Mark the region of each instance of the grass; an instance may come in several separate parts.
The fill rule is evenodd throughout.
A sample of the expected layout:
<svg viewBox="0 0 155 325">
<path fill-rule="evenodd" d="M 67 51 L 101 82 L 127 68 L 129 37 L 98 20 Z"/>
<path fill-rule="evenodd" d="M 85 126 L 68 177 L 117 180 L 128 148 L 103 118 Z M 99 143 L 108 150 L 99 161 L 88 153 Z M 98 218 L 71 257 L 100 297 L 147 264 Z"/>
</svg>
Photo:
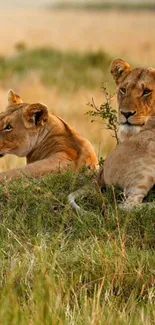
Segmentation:
<svg viewBox="0 0 155 325">
<path fill-rule="evenodd" d="M 81 198 L 78 204 L 89 212 L 81 216 L 74 213 L 66 203 L 67 195 L 72 191 L 78 188 L 85 182 L 90 183 L 93 176 L 86 176 L 84 172 L 76 176 L 68 172 L 63 175 L 50 175 L 38 180 L 34 179 L 23 179 L 0 187 L 1 216 L 0 235 L 0 256 L 1 260 L 0 279 L 0 324 L 62 324 L 71 325 L 76 324 L 81 325 L 85 324 L 96 325 L 106 324 L 127 325 L 149 325 L 155 323 L 155 310 L 154 305 L 155 301 L 154 278 L 155 262 L 154 255 L 155 241 L 154 237 L 155 227 L 154 219 L 155 215 L 155 209 L 137 211 L 131 214 L 120 211 L 115 207 L 113 193 L 109 190 L 102 194 L 90 186 L 90 195 L 86 198 Z M 120 191 L 116 191 L 117 200 L 120 200 Z M 151 193 L 150 200 L 154 199 L 154 192 Z"/>
<path fill-rule="evenodd" d="M 111 2 L 101 1 L 87 2 L 87 1 L 79 3 L 77 2 L 69 2 L 65 1 L 67 2 L 60 2 L 52 5 L 52 10 L 53 8 L 58 9 L 68 9 L 83 10 L 83 9 L 92 11 L 109 10 L 118 10 L 129 11 L 134 10 L 138 11 L 151 10 L 149 11 L 155 10 L 155 4 L 152 2 L 135 2 L 125 2 L 115 1 Z"/>
<path fill-rule="evenodd" d="M 0 63 L 0 80 L 4 82 L 9 80 L 16 75 L 20 77 L 20 78 L 24 78 L 32 72 L 35 74 L 38 73 L 40 76 L 42 82 L 46 85 L 51 86 L 55 86 L 59 88 L 63 91 L 69 90 L 74 91 L 82 87 L 91 88 L 101 84 L 108 74 L 109 70 L 109 66 L 111 62 L 111 58 L 107 54 L 102 51 L 90 52 L 82 54 L 74 52 L 64 52 L 50 48 L 45 48 L 33 49 L 29 50 L 24 48 L 22 42 L 22 50 L 20 44 L 17 44 L 16 47 L 19 51 L 17 55 L 10 57 L 2 57 Z"/>
</svg>

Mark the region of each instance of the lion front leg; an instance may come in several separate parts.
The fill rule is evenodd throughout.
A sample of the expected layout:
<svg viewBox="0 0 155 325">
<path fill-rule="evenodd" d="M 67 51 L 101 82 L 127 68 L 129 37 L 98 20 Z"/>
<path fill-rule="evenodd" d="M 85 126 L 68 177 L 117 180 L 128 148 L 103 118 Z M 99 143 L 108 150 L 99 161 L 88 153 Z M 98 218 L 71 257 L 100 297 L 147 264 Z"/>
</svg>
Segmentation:
<svg viewBox="0 0 155 325">
<path fill-rule="evenodd" d="M 130 212 L 131 211 L 135 208 L 141 208 L 143 205 L 142 200 L 143 202 L 144 196 L 145 195 L 141 195 L 141 194 L 139 195 L 132 195 L 128 197 L 128 198 L 124 200 L 124 202 L 119 204 L 119 208 L 126 211 Z"/>
<path fill-rule="evenodd" d="M 17 179 L 23 176 L 30 177 L 39 177 L 47 174 L 60 172 L 62 173 L 66 171 L 67 169 L 71 169 L 73 171 L 77 170 L 76 169 L 76 164 L 75 162 L 70 160 L 65 157 L 65 155 L 59 153 L 52 156 L 52 157 L 31 163 L 22 168 L 19 168 L 11 170 L 5 171 L 7 172 L 0 173 L 0 182 L 1 184 L 5 182 L 6 181 L 10 181 L 16 179 Z"/>
<path fill-rule="evenodd" d="M 138 184 L 133 188 L 129 188 L 124 191 L 124 195 L 126 198 L 124 202 L 119 205 L 120 208 L 127 211 L 130 211 L 135 208 L 138 209 L 142 208 L 147 205 L 149 208 L 149 206 L 152 207 L 152 203 L 142 203 L 144 198 L 148 193 L 153 186 L 154 184 L 154 177 L 147 175 L 149 176 L 145 177 L 143 183 Z M 154 205 L 155 207 L 155 204 Z"/>
</svg>

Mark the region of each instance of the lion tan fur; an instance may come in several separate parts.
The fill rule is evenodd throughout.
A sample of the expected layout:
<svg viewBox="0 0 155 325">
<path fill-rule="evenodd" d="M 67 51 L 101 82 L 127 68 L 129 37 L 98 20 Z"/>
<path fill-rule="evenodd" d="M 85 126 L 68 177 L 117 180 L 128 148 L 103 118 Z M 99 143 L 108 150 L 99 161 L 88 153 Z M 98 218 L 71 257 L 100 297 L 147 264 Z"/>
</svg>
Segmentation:
<svg viewBox="0 0 155 325">
<path fill-rule="evenodd" d="M 92 169 L 97 168 L 98 161 L 93 148 L 89 141 L 78 134 L 72 127 L 59 117 L 49 113 L 47 107 L 40 103 L 28 104 L 23 102 L 21 98 L 12 91 L 10 91 L 8 97 L 8 107 L 4 112 L 0 114 L 0 156 L 7 154 L 14 154 L 20 157 L 26 157 L 27 165 L 23 168 L 11 170 L 0 174 L 0 182 L 2 182 L 6 179 L 14 179 L 24 174 L 29 175 L 37 176 L 49 173 L 55 173 L 61 170 L 62 172 L 69 167 L 73 172 L 84 166 L 87 166 Z"/>
<path fill-rule="evenodd" d="M 119 140 L 121 142 L 140 131 L 146 123 L 149 116 L 155 115 L 155 69 L 151 68 L 141 68 L 131 69 L 130 65 L 126 62 L 121 59 L 117 59 L 112 62 L 111 67 L 111 72 L 114 79 L 118 87 L 117 93 L 118 109 L 118 118 L 120 125 Z"/>
<path fill-rule="evenodd" d="M 135 206 L 140 206 L 144 198 L 155 183 L 155 117 L 150 117 L 140 133 L 132 136 L 127 140 L 117 146 L 114 150 L 106 159 L 104 163 L 104 167 L 101 169 L 97 179 L 99 186 L 107 185 L 112 186 L 117 186 L 121 187 L 124 191 L 125 201 L 121 206 L 125 209 L 130 210 Z"/>
</svg>

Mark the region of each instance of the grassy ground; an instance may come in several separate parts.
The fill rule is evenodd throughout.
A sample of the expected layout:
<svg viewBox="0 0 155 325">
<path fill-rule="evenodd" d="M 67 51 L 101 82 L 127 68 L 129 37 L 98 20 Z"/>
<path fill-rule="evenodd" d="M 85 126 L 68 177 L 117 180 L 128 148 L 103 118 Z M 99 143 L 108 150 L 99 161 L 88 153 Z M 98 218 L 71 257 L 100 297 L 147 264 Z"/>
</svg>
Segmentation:
<svg viewBox="0 0 155 325">
<path fill-rule="evenodd" d="M 123 10 L 127 11 L 134 10 L 138 11 L 147 10 L 155 10 L 155 4 L 151 1 L 142 1 L 144 2 L 136 1 L 132 2 L 118 1 L 112 1 L 108 2 L 101 0 L 103 1 L 86 1 L 82 2 L 70 1 L 66 2 L 68 1 L 61 1 L 52 5 L 52 8 L 65 9 L 72 9 L 79 10 L 77 9 L 84 10 L 82 9 L 89 10 L 97 11 L 104 10 Z"/>
<path fill-rule="evenodd" d="M 154 237 L 155 227 L 154 219 L 155 209 L 136 212 L 129 214 L 117 210 L 113 193 L 109 190 L 102 195 L 97 189 L 91 189 L 87 198 L 80 198 L 79 205 L 89 212 L 81 216 L 74 213 L 66 203 L 67 195 L 86 182 L 91 182 L 91 177 L 83 174 L 73 176 L 69 171 L 65 175 L 49 176 L 39 180 L 25 179 L 5 185 L 0 187 L 1 216 L 0 235 L 0 256 L 1 260 L 0 275 L 0 324 L 39 324 L 94 325 L 98 324 L 135 325 L 150 325 L 155 323 L 155 299 L 154 278 L 155 262 L 154 255 L 155 241 Z M 116 196 L 119 202 L 121 194 L 117 191 Z M 150 200 L 154 197 L 153 191 Z"/>
<path fill-rule="evenodd" d="M 82 87 L 91 89 L 97 85 L 101 85 L 103 80 L 104 79 L 108 79 L 109 71 L 109 67 L 112 60 L 109 55 L 108 55 L 102 51 L 90 52 L 83 54 L 75 52 L 64 52 L 50 48 L 44 48 L 29 50 L 25 50 L 25 43 L 19 43 L 15 45 L 19 52 L 20 53 L 11 57 L 6 57 L 2 56 L 0 62 L 0 80 L 4 82 L 6 80 L 9 82 L 12 77 L 18 76 L 24 78 L 31 73 L 40 75 L 40 79 L 43 84 L 56 87 L 62 91 L 74 91 Z"/>
</svg>

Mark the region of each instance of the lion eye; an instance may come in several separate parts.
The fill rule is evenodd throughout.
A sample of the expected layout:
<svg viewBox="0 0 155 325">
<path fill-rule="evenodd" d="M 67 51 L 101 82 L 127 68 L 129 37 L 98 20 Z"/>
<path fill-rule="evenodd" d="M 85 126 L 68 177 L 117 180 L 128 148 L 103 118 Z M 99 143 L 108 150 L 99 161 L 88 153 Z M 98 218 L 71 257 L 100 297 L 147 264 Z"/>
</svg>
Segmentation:
<svg viewBox="0 0 155 325">
<path fill-rule="evenodd" d="M 6 125 L 6 127 L 4 129 L 4 131 L 8 131 L 8 132 L 12 130 L 12 126 L 10 124 Z"/>
<path fill-rule="evenodd" d="M 144 89 L 142 96 L 146 96 L 151 94 L 152 91 L 150 89 L 146 88 L 147 89 Z"/>
<path fill-rule="evenodd" d="M 126 94 L 126 88 L 122 88 L 124 87 L 120 88 L 120 93 L 124 95 Z"/>
</svg>

